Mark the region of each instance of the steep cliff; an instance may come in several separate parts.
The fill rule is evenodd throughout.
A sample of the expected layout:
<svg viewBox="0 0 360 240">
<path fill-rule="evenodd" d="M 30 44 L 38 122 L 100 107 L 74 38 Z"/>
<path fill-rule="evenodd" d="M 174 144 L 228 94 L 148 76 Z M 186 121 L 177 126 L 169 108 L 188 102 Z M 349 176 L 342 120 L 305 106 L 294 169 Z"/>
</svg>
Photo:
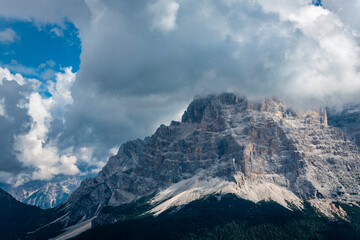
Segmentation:
<svg viewBox="0 0 360 240">
<path fill-rule="evenodd" d="M 303 199 L 309 200 L 313 205 L 329 216 L 338 210 L 331 208 L 332 201 L 352 202 L 360 200 L 360 156 L 357 145 L 352 141 L 337 127 L 328 126 L 326 109 L 316 109 L 301 113 L 296 113 L 274 98 L 266 98 L 262 102 L 250 101 L 243 97 L 233 94 L 224 93 L 220 95 L 212 95 L 194 100 L 184 113 L 181 122 L 172 121 L 169 126 L 161 125 L 151 137 L 141 140 L 130 141 L 121 146 L 117 154 L 109 159 L 108 163 L 95 178 L 86 179 L 65 203 L 55 209 L 64 215 L 56 221 L 68 226 L 98 217 L 94 222 L 100 225 L 103 218 L 107 224 L 117 220 L 103 214 L 101 210 L 106 206 L 118 206 L 135 201 L 145 196 L 153 196 L 149 202 L 150 206 L 147 213 L 157 215 L 172 207 L 183 205 L 211 194 L 234 194 L 241 198 L 255 202 L 263 200 L 272 200 L 286 207 L 295 206 L 301 209 Z"/>
</svg>

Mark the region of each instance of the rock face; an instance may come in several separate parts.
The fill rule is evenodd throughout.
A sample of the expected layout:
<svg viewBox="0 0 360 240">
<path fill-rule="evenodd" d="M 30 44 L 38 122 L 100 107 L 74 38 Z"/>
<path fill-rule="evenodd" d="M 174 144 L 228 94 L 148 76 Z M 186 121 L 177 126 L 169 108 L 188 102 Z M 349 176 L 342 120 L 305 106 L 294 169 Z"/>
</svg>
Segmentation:
<svg viewBox="0 0 360 240">
<path fill-rule="evenodd" d="M 212 95 L 194 100 L 187 109 L 180 122 L 173 121 L 169 126 L 161 125 L 151 137 L 141 140 L 130 141 L 121 146 L 116 156 L 112 157 L 97 177 L 86 179 L 64 204 L 60 205 L 57 209 L 65 214 L 61 220 L 65 226 L 71 225 L 98 215 L 104 206 L 118 206 L 151 194 L 156 194 L 152 201 L 154 208 L 149 212 L 157 214 L 172 206 L 184 204 L 211 193 L 233 193 L 242 198 L 256 202 L 262 200 L 273 200 L 285 206 L 290 202 L 297 204 L 301 199 L 330 199 L 348 201 L 360 201 L 360 157 L 357 145 L 348 139 L 340 129 L 328 125 L 325 108 L 304 113 L 294 113 L 278 100 L 269 97 L 260 102 L 253 102 L 234 94 Z"/>
</svg>

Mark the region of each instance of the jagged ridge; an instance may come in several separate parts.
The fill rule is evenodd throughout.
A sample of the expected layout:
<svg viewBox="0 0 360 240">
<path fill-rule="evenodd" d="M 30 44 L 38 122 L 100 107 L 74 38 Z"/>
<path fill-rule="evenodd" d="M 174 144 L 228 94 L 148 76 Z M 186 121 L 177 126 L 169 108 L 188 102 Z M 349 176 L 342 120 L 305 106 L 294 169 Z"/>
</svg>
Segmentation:
<svg viewBox="0 0 360 240">
<path fill-rule="evenodd" d="M 328 126 L 325 108 L 304 113 L 296 113 L 274 98 L 267 98 L 260 102 L 249 101 L 244 97 L 228 93 L 219 95 L 212 95 L 194 100 L 183 115 L 181 122 L 172 122 L 169 126 L 161 125 L 151 137 L 144 140 L 130 141 L 122 145 L 117 155 L 112 157 L 97 177 L 85 180 L 64 204 L 60 205 L 56 210 L 64 212 L 64 217 L 60 219 L 65 227 L 97 216 L 104 206 L 118 206 L 157 192 L 153 200 L 154 208 L 151 212 L 157 214 L 173 206 L 185 204 L 208 194 L 219 193 L 233 193 L 242 198 L 254 201 L 273 200 L 283 205 L 292 202 L 298 204 L 303 199 L 330 199 L 346 201 L 359 201 L 359 153 L 356 144 L 349 140 L 340 129 Z"/>
</svg>

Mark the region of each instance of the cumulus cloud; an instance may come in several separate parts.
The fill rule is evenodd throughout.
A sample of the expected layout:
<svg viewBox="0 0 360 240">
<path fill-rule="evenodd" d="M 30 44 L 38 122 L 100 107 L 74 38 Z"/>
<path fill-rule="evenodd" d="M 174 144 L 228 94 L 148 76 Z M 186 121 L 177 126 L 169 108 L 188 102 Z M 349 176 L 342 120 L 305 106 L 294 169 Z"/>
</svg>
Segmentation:
<svg viewBox="0 0 360 240">
<path fill-rule="evenodd" d="M 22 75 L 18 73 L 14 74 L 11 74 L 9 69 L 8 68 L 4 68 L 0 67 L 0 85 L 2 84 L 3 80 L 3 79 L 7 79 L 9 81 L 13 80 L 17 82 L 17 83 L 21 85 L 25 82 L 23 77 Z"/>
<path fill-rule="evenodd" d="M 19 36 L 15 33 L 17 32 L 13 31 L 11 28 L 7 28 L 4 30 L 0 31 L 0 43 L 4 43 L 6 44 L 14 42 L 17 39 L 19 39 Z"/>
<path fill-rule="evenodd" d="M 34 132 L 36 141 L 45 142 L 50 152 L 54 152 L 56 161 L 48 166 L 50 174 L 57 174 L 50 167 L 62 165 L 74 166 L 74 159 L 60 159 L 71 152 L 82 170 L 88 165 L 103 164 L 113 147 L 128 140 L 151 134 L 160 123 L 167 123 L 174 118 L 179 119 L 179 114 L 195 95 L 202 95 L 224 91 L 240 92 L 254 98 L 275 95 L 293 104 L 305 107 L 324 104 L 337 105 L 360 101 L 359 50 L 359 2 L 354 0 L 344 1 L 322 0 L 322 6 L 314 6 L 311 0 L 284 1 L 280 0 L 202 0 L 107 1 L 97 0 L 75 1 L 49 1 L 45 3 L 39 0 L 23 1 L 25 7 L 20 11 L 14 1 L 7 0 L 0 10 L 1 16 L 60 25 L 65 18 L 73 22 L 79 30 L 82 46 L 81 65 L 70 92 L 61 90 L 58 97 L 54 92 L 53 97 L 59 99 L 54 104 L 44 100 L 38 102 L 44 109 L 39 121 L 47 131 L 41 136 L 41 128 L 30 123 L 30 132 Z M 27 166 L 34 167 L 41 164 L 30 158 Z M 52 84 L 49 89 L 61 89 L 61 83 Z M 63 89 L 68 89 L 71 84 L 64 81 Z M 44 175 L 39 168 L 39 175 Z"/>
<path fill-rule="evenodd" d="M 312 5 L 307 4 L 305 0 L 300 6 L 289 2 L 286 7 L 280 4 L 274 4 L 270 1 L 264 1 L 264 7 L 265 11 L 274 12 L 278 14 L 283 21 L 288 21 L 292 23 L 296 30 L 301 31 L 302 35 L 294 49 L 289 49 L 286 53 L 285 57 L 287 61 L 281 73 L 288 77 L 290 81 L 284 85 L 285 96 L 289 98 L 299 99 L 303 101 L 313 102 L 315 99 L 320 104 L 342 104 L 346 102 L 359 101 L 358 95 L 360 91 L 360 79 L 359 68 L 360 52 L 356 36 L 347 25 L 344 24 L 338 16 L 327 9 Z M 283 1 L 273 1 L 278 3 Z"/>
<path fill-rule="evenodd" d="M 74 175 L 79 173 L 76 154 L 73 149 L 59 150 L 57 146 L 56 137 L 50 139 L 48 135 L 51 124 L 56 119 L 64 119 L 64 113 L 73 100 L 71 96 L 70 88 L 75 80 L 76 76 L 71 67 L 62 69 L 62 72 L 56 73 L 54 81 L 48 81 L 45 86 L 52 97 L 46 98 L 42 97 L 39 93 L 39 88 L 44 83 L 35 79 L 27 79 L 19 74 L 12 74 L 7 68 L 0 68 L 0 72 L 2 81 L 0 85 L 0 121 L 0 150 L 1 156 L 0 181 L 4 181 L 9 184 L 18 185 L 31 180 L 49 180 L 54 176 L 59 174 L 68 175 Z"/>
<path fill-rule="evenodd" d="M 47 136 L 50 125 L 54 117 L 61 117 L 67 105 L 72 103 L 70 88 L 75 79 L 75 74 L 71 72 L 71 68 L 65 68 L 63 73 L 56 73 L 56 82 L 49 83 L 48 89 L 52 97 L 48 98 L 42 98 L 38 92 L 33 92 L 29 97 L 28 110 L 28 114 L 32 119 L 29 132 L 25 134 L 15 136 L 15 142 L 14 147 L 17 153 L 18 159 L 23 163 L 25 167 L 30 167 L 36 169 L 32 174 L 32 179 L 41 179 L 39 180 L 50 179 L 53 175 L 64 174 L 73 175 L 79 173 L 79 170 L 76 165 L 76 157 L 72 156 L 71 153 L 60 153 L 54 142 L 52 141 L 47 142 Z"/>
</svg>

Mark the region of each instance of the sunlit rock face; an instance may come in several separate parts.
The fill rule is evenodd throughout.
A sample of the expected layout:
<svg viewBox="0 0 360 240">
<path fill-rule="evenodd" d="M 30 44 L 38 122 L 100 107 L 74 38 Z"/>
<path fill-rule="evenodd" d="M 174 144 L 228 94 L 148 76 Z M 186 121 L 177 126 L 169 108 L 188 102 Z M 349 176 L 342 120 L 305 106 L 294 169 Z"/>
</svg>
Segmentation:
<svg viewBox="0 0 360 240">
<path fill-rule="evenodd" d="M 326 199 L 359 201 L 360 183 L 360 157 L 357 145 L 346 137 L 340 129 L 328 125 L 326 109 L 311 110 L 307 112 L 297 113 L 288 108 L 277 99 L 267 98 L 259 102 L 250 101 L 243 97 L 233 94 L 224 93 L 196 99 L 191 103 L 183 115 L 181 122 L 172 122 L 169 126 L 161 125 L 151 137 L 141 140 L 130 141 L 121 146 L 117 154 L 112 157 L 97 177 L 85 180 L 66 202 L 57 208 L 66 213 L 61 220 L 66 226 L 97 216 L 104 206 L 116 206 L 136 200 L 144 196 L 155 194 L 152 213 L 157 214 L 172 206 L 180 205 L 213 193 L 233 193 L 242 198 L 257 202 L 263 200 L 273 200 L 285 206 L 290 202 L 297 204 L 304 199 Z"/>
</svg>

